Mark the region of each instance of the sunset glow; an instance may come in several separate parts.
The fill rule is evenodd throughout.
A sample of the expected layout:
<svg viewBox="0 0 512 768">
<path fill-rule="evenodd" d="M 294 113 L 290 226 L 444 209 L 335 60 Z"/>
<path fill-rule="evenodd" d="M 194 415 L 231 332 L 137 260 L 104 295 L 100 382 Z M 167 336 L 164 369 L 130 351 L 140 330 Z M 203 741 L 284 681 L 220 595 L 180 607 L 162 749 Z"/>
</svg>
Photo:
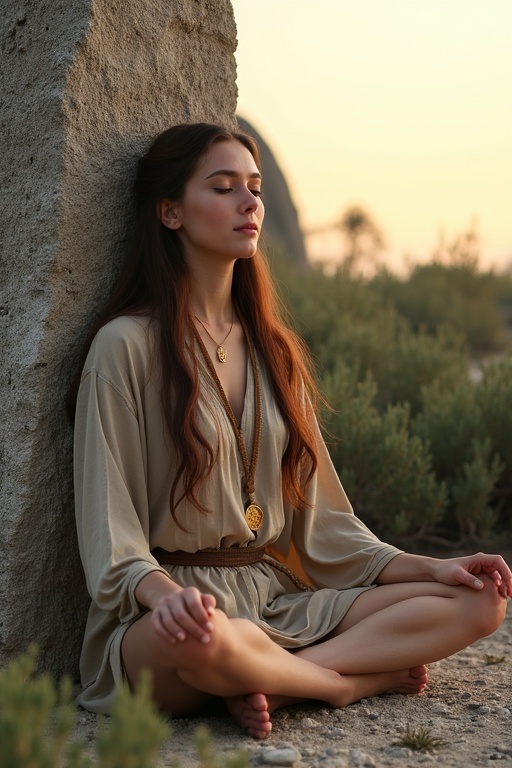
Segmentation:
<svg viewBox="0 0 512 768">
<path fill-rule="evenodd" d="M 238 31 L 238 62 L 239 114 L 249 120 L 271 146 L 286 175 L 304 228 L 312 228 L 336 222 L 350 205 L 359 205 L 368 211 L 385 235 L 388 261 L 399 266 L 406 254 L 415 261 L 428 259 L 442 234 L 449 240 L 466 231 L 474 222 L 481 237 L 483 264 L 503 267 L 512 264 L 512 60 L 511 48 L 512 4 L 509 0 L 252 0 L 232 0 Z"/>
</svg>

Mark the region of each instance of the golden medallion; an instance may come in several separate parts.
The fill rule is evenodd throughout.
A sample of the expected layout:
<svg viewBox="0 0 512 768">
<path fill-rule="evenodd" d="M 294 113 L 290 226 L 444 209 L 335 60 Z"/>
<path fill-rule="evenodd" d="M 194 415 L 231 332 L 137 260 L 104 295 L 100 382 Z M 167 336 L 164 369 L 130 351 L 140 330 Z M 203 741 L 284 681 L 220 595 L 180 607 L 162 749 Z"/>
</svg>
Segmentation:
<svg viewBox="0 0 512 768">
<path fill-rule="evenodd" d="M 219 360 L 219 362 L 224 363 L 226 362 L 227 355 L 226 354 L 226 350 L 221 346 L 223 345 L 219 345 L 216 351 L 217 356 Z"/>
<path fill-rule="evenodd" d="M 259 530 L 263 522 L 264 514 L 260 507 L 254 504 L 250 504 L 245 511 L 245 515 L 246 521 L 251 531 L 255 532 Z"/>
</svg>

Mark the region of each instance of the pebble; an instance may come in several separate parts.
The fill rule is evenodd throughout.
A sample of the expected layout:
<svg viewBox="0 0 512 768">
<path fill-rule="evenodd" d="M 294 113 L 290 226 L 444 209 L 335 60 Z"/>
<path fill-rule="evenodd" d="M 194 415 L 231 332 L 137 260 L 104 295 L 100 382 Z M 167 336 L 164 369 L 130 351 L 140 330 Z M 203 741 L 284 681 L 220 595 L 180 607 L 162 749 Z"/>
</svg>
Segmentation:
<svg viewBox="0 0 512 768">
<path fill-rule="evenodd" d="M 349 766 L 356 768 L 373 768 L 375 764 L 374 758 L 358 749 L 351 749 L 349 752 Z"/>
<path fill-rule="evenodd" d="M 345 758 L 340 756 L 335 757 L 337 758 L 322 758 L 318 764 L 318 768 L 349 768 L 349 767 Z"/>
<path fill-rule="evenodd" d="M 272 748 L 268 748 L 263 751 L 260 756 L 260 760 L 263 764 L 279 766 L 292 766 L 299 762 L 301 758 L 301 755 L 298 750 L 293 747 L 288 747 L 280 749 Z"/>
<path fill-rule="evenodd" d="M 384 750 L 386 755 L 393 757 L 406 758 L 411 758 L 413 753 L 411 749 L 404 747 L 392 746 Z"/>
<path fill-rule="evenodd" d="M 301 724 L 302 728 L 307 729 L 312 729 L 320 727 L 321 724 L 316 720 L 312 718 L 308 717 L 304 717 L 303 719 L 302 717 Z"/>
<path fill-rule="evenodd" d="M 329 750 L 326 751 L 324 755 L 320 760 L 318 765 L 322 768 L 375 768 L 376 764 L 373 757 L 359 749 L 344 750 L 337 752 L 335 756 L 329 754 Z"/>
</svg>

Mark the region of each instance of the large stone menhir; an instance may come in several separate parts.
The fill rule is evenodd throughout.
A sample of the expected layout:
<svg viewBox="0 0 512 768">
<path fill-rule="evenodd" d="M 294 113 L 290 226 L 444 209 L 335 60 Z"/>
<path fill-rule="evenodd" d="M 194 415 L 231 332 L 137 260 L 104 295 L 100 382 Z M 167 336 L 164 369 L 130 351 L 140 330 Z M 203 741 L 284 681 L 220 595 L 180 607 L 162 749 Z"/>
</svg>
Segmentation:
<svg viewBox="0 0 512 768">
<path fill-rule="evenodd" d="M 173 123 L 207 121 L 235 124 L 236 91 L 234 54 L 237 33 L 229 0 L 2 0 L 0 108 L 1 116 L 0 323 L 0 665 L 35 641 L 39 645 L 41 665 L 55 674 L 76 673 L 87 600 L 75 538 L 72 481 L 72 434 L 64 413 L 64 397 L 83 337 L 111 286 L 130 235 L 132 205 L 129 191 L 137 158 L 157 133 Z"/>
</svg>

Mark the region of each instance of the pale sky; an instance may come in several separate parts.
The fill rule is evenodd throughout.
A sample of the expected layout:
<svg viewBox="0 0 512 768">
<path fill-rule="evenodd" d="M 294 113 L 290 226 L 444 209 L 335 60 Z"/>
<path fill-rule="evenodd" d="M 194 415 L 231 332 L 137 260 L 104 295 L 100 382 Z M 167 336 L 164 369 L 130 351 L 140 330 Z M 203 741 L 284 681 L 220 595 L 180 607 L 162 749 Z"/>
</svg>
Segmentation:
<svg viewBox="0 0 512 768">
<path fill-rule="evenodd" d="M 442 232 L 449 241 L 477 222 L 484 266 L 512 264 L 512 0 L 232 0 L 238 31 L 238 113 L 249 120 L 271 146 L 287 178 L 304 228 L 336 222 L 347 207 L 356 203 L 366 209 L 384 232 L 390 260 L 399 265 L 404 254 L 421 261 L 428 259 Z"/>
</svg>

